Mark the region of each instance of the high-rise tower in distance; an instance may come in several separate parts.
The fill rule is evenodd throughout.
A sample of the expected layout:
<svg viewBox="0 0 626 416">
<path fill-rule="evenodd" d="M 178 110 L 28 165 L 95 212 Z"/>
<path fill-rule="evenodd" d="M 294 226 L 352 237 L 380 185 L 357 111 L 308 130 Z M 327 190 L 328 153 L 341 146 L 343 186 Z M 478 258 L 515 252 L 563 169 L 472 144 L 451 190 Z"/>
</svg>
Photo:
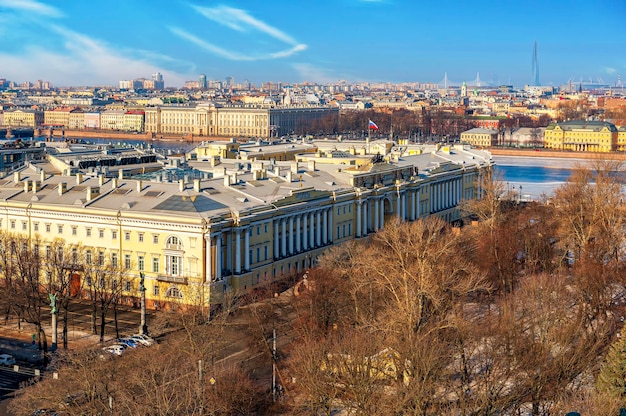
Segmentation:
<svg viewBox="0 0 626 416">
<path fill-rule="evenodd" d="M 532 62 L 532 85 L 537 86 L 541 85 L 540 84 L 539 77 L 539 71 L 537 53 L 537 41 L 535 41 L 534 44 Z"/>
</svg>

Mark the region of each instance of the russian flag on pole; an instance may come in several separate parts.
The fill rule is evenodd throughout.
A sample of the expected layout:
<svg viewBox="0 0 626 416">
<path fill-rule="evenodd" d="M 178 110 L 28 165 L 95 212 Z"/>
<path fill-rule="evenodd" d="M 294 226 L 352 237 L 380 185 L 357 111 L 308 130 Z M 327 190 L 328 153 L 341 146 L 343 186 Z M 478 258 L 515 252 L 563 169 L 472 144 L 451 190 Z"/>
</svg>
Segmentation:
<svg viewBox="0 0 626 416">
<path fill-rule="evenodd" d="M 378 130 L 379 129 L 377 125 L 371 120 L 369 120 L 369 128 L 374 130 Z"/>
</svg>

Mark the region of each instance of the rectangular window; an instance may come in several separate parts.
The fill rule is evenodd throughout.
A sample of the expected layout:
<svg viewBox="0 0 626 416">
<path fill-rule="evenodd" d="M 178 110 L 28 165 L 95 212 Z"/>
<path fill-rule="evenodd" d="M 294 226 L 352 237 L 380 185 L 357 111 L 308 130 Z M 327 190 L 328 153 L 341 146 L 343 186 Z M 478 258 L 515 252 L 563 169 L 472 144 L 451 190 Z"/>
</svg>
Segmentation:
<svg viewBox="0 0 626 416">
<path fill-rule="evenodd" d="M 153 235 L 153 244 L 158 244 L 159 240 L 159 239 L 158 235 Z"/>
<path fill-rule="evenodd" d="M 27 230 L 27 222 L 23 221 L 25 222 L 22 222 L 22 230 L 25 231 Z"/>
<path fill-rule="evenodd" d="M 92 263 L 92 253 L 89 249 L 85 254 L 85 260 L 86 264 L 91 265 Z"/>
<path fill-rule="evenodd" d="M 50 259 L 52 255 L 52 250 L 50 246 L 46 246 L 45 250 L 45 254 L 47 259 Z"/>
<path fill-rule="evenodd" d="M 104 238 L 104 229 L 99 229 L 99 238 Z"/>
<path fill-rule="evenodd" d="M 45 227 L 47 233 L 50 233 L 51 231 L 51 224 L 46 224 Z"/>
<path fill-rule="evenodd" d="M 62 234 L 63 232 L 63 225 L 59 225 L 57 226 L 58 230 L 58 234 Z"/>
<path fill-rule="evenodd" d="M 111 253 L 111 263 L 113 267 L 118 266 L 118 254 L 116 253 Z"/>
<path fill-rule="evenodd" d="M 105 255 L 103 251 L 99 251 L 98 254 L 98 264 L 99 266 L 103 266 L 105 261 Z"/>
<path fill-rule="evenodd" d="M 118 239 L 117 238 L 117 232 L 116 230 L 112 230 L 112 237 L 110 237 L 114 240 Z"/>
<path fill-rule="evenodd" d="M 130 281 L 126 281 L 125 284 L 125 291 L 129 292 L 131 289 L 131 283 Z"/>
<path fill-rule="evenodd" d="M 125 232 L 125 237 L 124 235 L 125 241 L 130 241 L 131 237 L 131 236 L 130 232 Z"/>
<path fill-rule="evenodd" d="M 159 261 L 158 257 L 153 257 L 152 260 L 152 272 L 154 273 L 158 273 L 159 271 Z"/>
<path fill-rule="evenodd" d="M 72 226 L 72 235 L 75 236 L 77 235 L 77 228 L 76 226 Z"/>
<path fill-rule="evenodd" d="M 92 284 L 92 278 L 88 276 L 86 279 L 86 285 L 90 287 Z"/>
<path fill-rule="evenodd" d="M 267 260 L 268 258 L 268 252 L 269 246 L 267 245 L 265 245 L 264 250 L 264 260 Z"/>
<path fill-rule="evenodd" d="M 140 242 L 144 242 L 144 235 L 143 233 L 139 233 L 138 236 L 138 241 Z"/>
<path fill-rule="evenodd" d="M 124 268 L 126 269 L 130 269 L 131 267 L 131 255 L 129 254 L 125 254 L 124 257 Z"/>
<path fill-rule="evenodd" d="M 16 221 L 15 220 L 11 220 L 10 223 L 10 227 L 11 229 L 15 229 L 16 225 Z"/>
<path fill-rule="evenodd" d="M 257 247 L 256 250 L 256 260 L 257 262 L 261 260 L 260 253 L 260 247 Z"/>
<path fill-rule="evenodd" d="M 155 285 L 153 288 L 153 296 L 158 296 L 159 294 L 159 286 Z"/>
<path fill-rule="evenodd" d="M 34 224 L 34 231 L 37 232 L 39 231 L 39 224 L 40 223 L 36 222 Z"/>
<path fill-rule="evenodd" d="M 260 235 L 260 226 L 258 226 L 257 225 L 256 230 L 257 235 Z"/>
<path fill-rule="evenodd" d="M 138 256 L 138 268 L 140 271 L 144 271 L 145 267 L 145 261 L 144 256 Z"/>
<path fill-rule="evenodd" d="M 91 228 L 87 228 L 86 231 L 86 235 L 87 237 L 91 237 L 92 235 L 92 230 Z"/>
<path fill-rule="evenodd" d="M 266 233 L 267 235 L 268 229 L 268 224 L 266 224 L 268 223 L 264 224 L 264 233 Z"/>
</svg>

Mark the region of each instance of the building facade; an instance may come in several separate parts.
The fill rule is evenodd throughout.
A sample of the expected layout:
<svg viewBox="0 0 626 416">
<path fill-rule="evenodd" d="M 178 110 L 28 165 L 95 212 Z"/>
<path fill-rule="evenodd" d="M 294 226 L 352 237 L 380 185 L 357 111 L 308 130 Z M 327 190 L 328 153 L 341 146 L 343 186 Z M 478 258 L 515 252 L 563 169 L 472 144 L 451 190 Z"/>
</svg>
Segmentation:
<svg viewBox="0 0 626 416">
<path fill-rule="evenodd" d="M 127 178 L 133 166 L 122 166 L 114 177 L 75 168 L 81 164 L 73 161 L 71 170 L 45 163 L 29 166 L 0 182 L 0 197 L 6 201 L 0 227 L 4 231 L 36 236 L 44 247 L 56 238 L 64 238 L 68 247 L 81 247 L 89 258 L 120 265 L 127 280 L 125 296 L 136 296 L 140 272 L 145 274 L 149 307 L 158 307 L 167 302 L 203 303 L 228 291 L 246 291 L 292 273 L 301 273 L 313 265 L 317 256 L 329 247 L 353 239 L 363 238 L 383 228 L 390 221 L 411 221 L 435 214 L 450 222 L 462 218 L 457 206 L 461 200 L 475 198 L 478 176 L 492 164 L 488 153 L 458 146 L 412 156 L 394 154 L 370 156 L 320 152 L 297 156 L 297 160 L 287 162 L 223 160 L 218 164 L 195 161 L 196 179 L 167 180 L 165 173 L 158 173 L 152 180 Z M 83 287 L 94 282 L 82 281 Z"/>
<path fill-rule="evenodd" d="M 4 111 L 4 125 L 11 127 L 30 127 L 34 129 L 40 127 L 44 122 L 44 112 L 39 110 L 16 110 L 12 111 Z"/>
<path fill-rule="evenodd" d="M 460 139 L 461 143 L 466 143 L 478 147 L 485 147 L 496 146 L 498 143 L 498 131 L 489 129 L 481 128 L 473 128 L 460 134 Z"/>
<path fill-rule="evenodd" d="M 617 150 L 618 146 L 618 130 L 612 123 L 599 121 L 572 120 L 566 122 L 550 124 L 544 131 L 544 147 L 549 149 L 592 152 L 609 152 Z"/>
</svg>

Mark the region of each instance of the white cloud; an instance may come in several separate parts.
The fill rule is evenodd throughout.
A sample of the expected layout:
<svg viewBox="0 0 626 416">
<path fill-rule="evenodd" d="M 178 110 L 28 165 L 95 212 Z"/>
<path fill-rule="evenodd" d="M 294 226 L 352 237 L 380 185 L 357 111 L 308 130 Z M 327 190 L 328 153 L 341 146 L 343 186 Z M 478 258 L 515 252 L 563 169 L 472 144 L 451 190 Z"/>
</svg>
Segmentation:
<svg viewBox="0 0 626 416">
<path fill-rule="evenodd" d="M 299 73 L 301 79 L 307 81 L 326 84 L 331 83 L 339 79 L 335 74 L 331 75 L 331 69 L 321 68 L 316 66 L 308 63 L 298 63 L 292 65 L 295 70 Z"/>
<path fill-rule="evenodd" d="M 105 44 L 97 40 L 57 25 L 49 25 L 51 32 L 60 36 L 60 42 L 65 48 L 60 51 L 52 51 L 36 46 L 26 47 L 22 54 L 18 56 L 0 53 L 0 60 L 3 64 L 3 75 L 7 78 L 20 82 L 24 81 L 44 78 L 56 85 L 91 85 L 95 83 L 101 84 L 116 85 L 119 80 L 148 76 L 157 71 L 163 73 L 167 85 L 180 85 L 184 84 L 184 79 L 180 74 L 164 69 L 147 59 L 137 59 L 131 54 L 122 54 L 110 48 Z M 165 60 L 169 58 L 160 56 L 161 60 Z"/>
<path fill-rule="evenodd" d="M 35 13 L 42 16 L 50 17 L 54 18 L 63 17 L 64 15 L 60 10 L 56 8 L 40 2 L 33 0 L 0 0 L 0 7 L 31 13 Z"/>
<path fill-rule="evenodd" d="M 286 44 L 291 48 L 263 54 L 248 54 L 234 51 L 221 47 L 183 29 L 176 27 L 169 27 L 169 30 L 174 34 L 209 52 L 226 59 L 237 61 L 251 61 L 283 58 L 291 56 L 299 52 L 306 50 L 308 46 L 297 42 L 294 38 L 280 30 L 252 16 L 247 11 L 222 5 L 211 8 L 191 5 L 191 7 L 200 14 L 208 19 L 238 32 L 245 33 L 253 32 L 262 34 Z"/>
<path fill-rule="evenodd" d="M 610 74 L 614 74 L 618 71 L 616 70 L 618 69 L 610 67 L 606 67 L 605 70 L 606 73 Z"/>
</svg>

